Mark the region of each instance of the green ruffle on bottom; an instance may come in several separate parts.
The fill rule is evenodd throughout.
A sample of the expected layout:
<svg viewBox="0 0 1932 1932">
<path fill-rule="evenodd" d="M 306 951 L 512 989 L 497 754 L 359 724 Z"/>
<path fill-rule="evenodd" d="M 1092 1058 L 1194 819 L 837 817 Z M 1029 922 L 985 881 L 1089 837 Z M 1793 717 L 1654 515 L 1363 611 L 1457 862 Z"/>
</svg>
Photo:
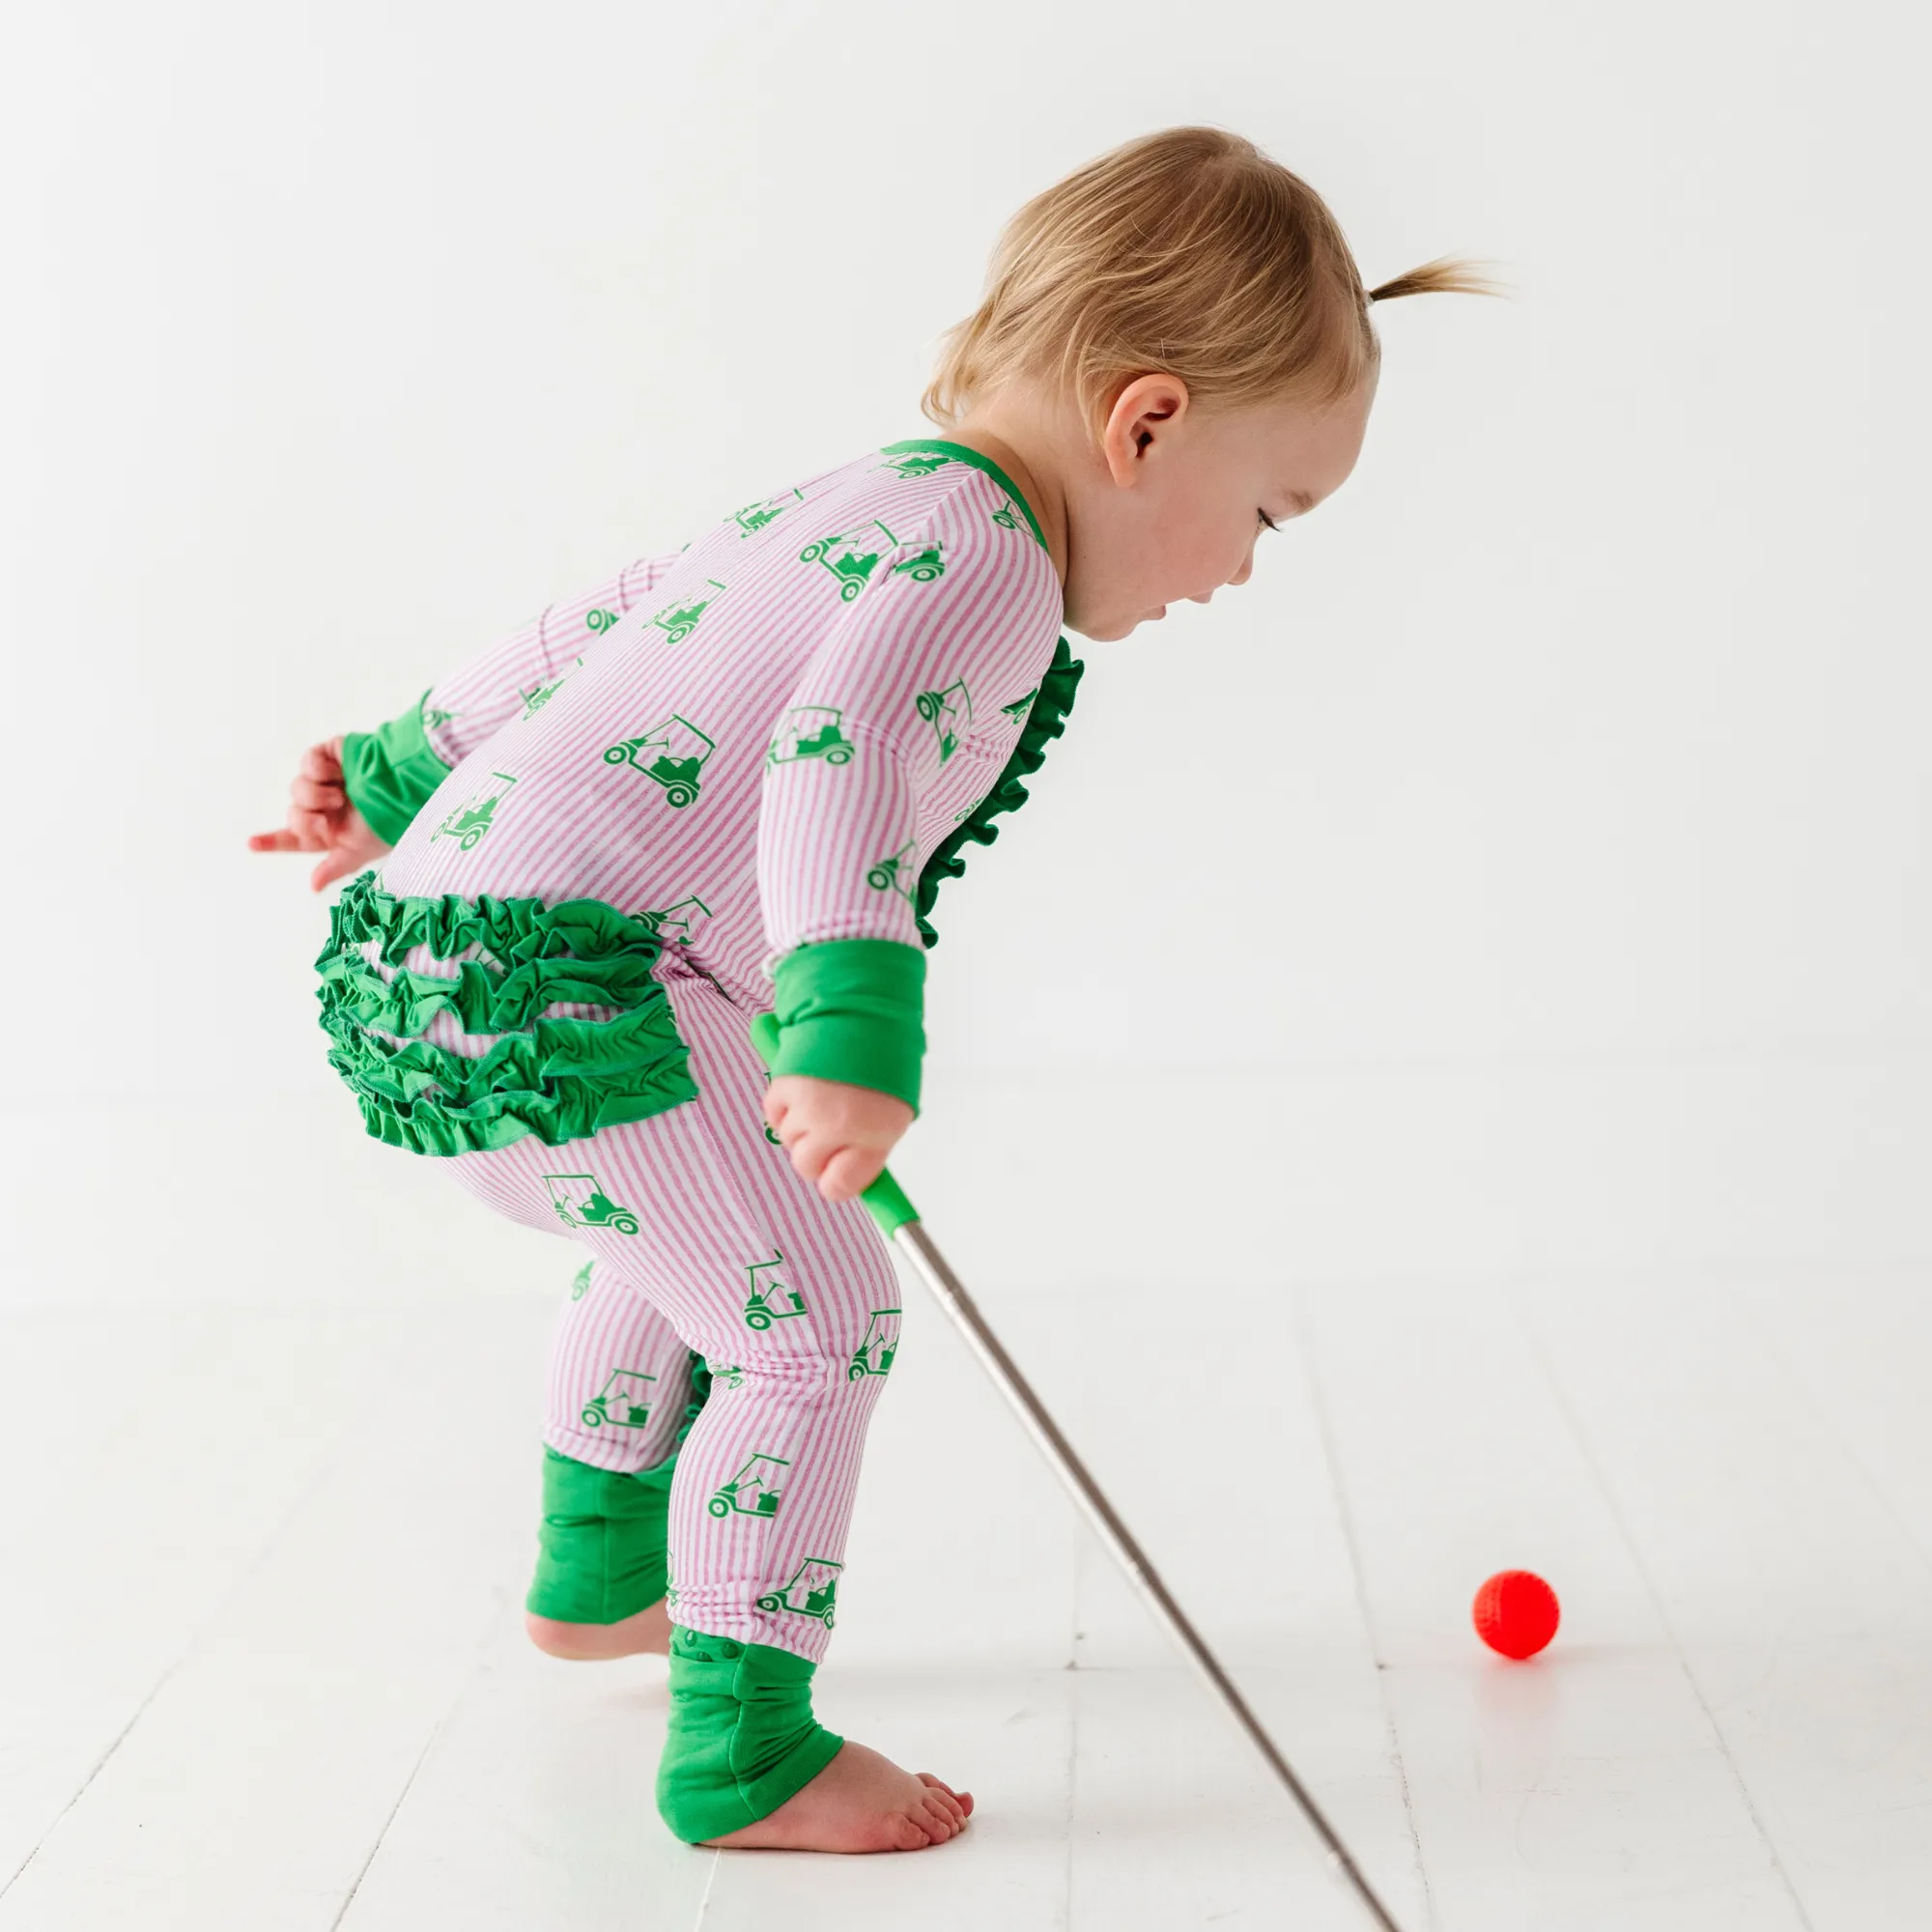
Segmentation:
<svg viewBox="0 0 1932 1932">
<path fill-rule="evenodd" d="M 529 1133 L 552 1146 L 660 1113 L 697 1094 L 667 994 L 649 973 L 662 949 L 651 924 L 592 897 L 552 905 L 531 897 L 398 897 L 382 889 L 372 870 L 352 879 L 331 910 L 330 940 L 318 958 L 322 1026 L 332 1041 L 327 1058 L 355 1093 L 370 1135 L 422 1153 L 444 1156 L 506 1145 Z M 442 1010 L 454 1012 L 465 1033 L 499 1035 L 486 1052 L 473 1059 L 416 1037 Z M 441 960 L 479 944 L 488 958 L 463 961 L 452 979 L 406 970 L 399 962 L 418 943 Z M 560 1001 L 619 1009 L 610 1020 L 541 1016 Z M 356 949 L 372 939 L 395 976 L 386 982 Z"/>
<path fill-rule="evenodd" d="M 655 1784 L 658 1809 L 672 1833 L 689 1844 L 713 1838 L 767 1816 L 829 1765 L 845 1741 L 818 1723 L 810 1711 L 810 1685 L 816 1664 L 782 1649 L 709 1635 L 672 1625 L 669 1656 L 669 1717 Z"/>
<path fill-rule="evenodd" d="M 992 820 L 1022 806 L 1030 796 L 1022 781 L 1039 769 L 1051 741 L 1063 733 L 1085 665 L 1072 657 L 1065 638 L 1062 636 L 1014 749 L 997 781 L 971 815 L 937 846 L 920 873 L 915 901 L 918 929 L 926 948 L 936 946 L 939 937 L 929 918 L 942 880 L 962 875 L 965 866 L 963 848 L 967 843 L 991 844 L 1000 831 Z"/>
</svg>

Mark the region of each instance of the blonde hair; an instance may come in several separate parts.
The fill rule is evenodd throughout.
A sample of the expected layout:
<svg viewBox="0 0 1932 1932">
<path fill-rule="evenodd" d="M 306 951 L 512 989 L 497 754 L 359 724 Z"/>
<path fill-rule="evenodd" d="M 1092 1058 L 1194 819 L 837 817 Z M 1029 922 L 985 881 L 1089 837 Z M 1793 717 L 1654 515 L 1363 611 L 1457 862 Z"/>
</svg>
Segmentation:
<svg viewBox="0 0 1932 1932">
<path fill-rule="evenodd" d="M 1442 257 L 1367 291 L 1338 222 L 1314 189 L 1245 138 L 1209 127 L 1182 127 L 1136 138 L 1088 163 L 1021 207 L 1000 236 L 979 309 L 947 332 L 936 371 L 922 399 L 923 412 L 940 425 L 951 425 L 980 396 L 1017 379 L 1052 378 L 1070 389 L 1096 429 L 1123 383 L 1154 369 L 1180 376 L 1198 404 L 1212 411 L 1290 398 L 1323 407 L 1350 393 L 1380 358 L 1368 304 L 1421 293 L 1502 293 L 1469 265 Z"/>
</svg>

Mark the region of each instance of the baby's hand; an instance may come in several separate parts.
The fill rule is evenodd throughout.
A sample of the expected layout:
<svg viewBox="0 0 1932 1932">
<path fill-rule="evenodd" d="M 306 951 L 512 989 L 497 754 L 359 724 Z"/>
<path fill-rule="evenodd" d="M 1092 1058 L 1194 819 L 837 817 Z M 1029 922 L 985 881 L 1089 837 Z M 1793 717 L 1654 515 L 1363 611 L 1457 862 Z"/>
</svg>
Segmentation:
<svg viewBox="0 0 1932 1932">
<path fill-rule="evenodd" d="M 796 1073 L 772 1079 L 764 1100 L 765 1119 L 790 1155 L 797 1174 L 816 1185 L 824 1199 L 838 1203 L 855 1197 L 878 1178 L 893 1148 L 914 1121 L 914 1110 L 898 1097 L 868 1088 Z"/>
<path fill-rule="evenodd" d="M 308 748 L 290 788 L 292 802 L 285 829 L 249 836 L 249 850 L 323 852 L 327 855 L 311 875 L 311 889 L 318 892 L 333 880 L 359 869 L 391 848 L 374 833 L 348 797 L 343 782 L 341 759 L 343 736 Z"/>
</svg>

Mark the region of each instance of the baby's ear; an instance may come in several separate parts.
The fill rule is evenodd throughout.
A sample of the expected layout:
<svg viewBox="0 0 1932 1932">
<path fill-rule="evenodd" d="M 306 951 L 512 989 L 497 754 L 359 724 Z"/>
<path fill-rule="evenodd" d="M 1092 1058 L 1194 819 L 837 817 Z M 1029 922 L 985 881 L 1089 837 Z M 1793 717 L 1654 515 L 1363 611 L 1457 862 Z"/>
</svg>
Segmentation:
<svg viewBox="0 0 1932 1932">
<path fill-rule="evenodd" d="M 1115 483 L 1128 489 L 1138 482 L 1147 463 L 1187 420 L 1191 400 L 1187 386 L 1180 377 L 1165 372 L 1154 372 L 1136 377 L 1124 384 L 1115 399 L 1101 432 L 1101 453 Z"/>
</svg>

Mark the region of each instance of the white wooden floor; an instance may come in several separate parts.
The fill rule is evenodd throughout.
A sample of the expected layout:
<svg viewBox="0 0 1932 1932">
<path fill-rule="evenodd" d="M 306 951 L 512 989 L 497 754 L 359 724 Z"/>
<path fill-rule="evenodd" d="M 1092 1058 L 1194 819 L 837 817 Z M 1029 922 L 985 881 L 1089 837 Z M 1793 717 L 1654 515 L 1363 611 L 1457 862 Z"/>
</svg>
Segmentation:
<svg viewBox="0 0 1932 1932">
<path fill-rule="evenodd" d="M 626 1928 L 640 1932 L 1263 1928 L 1360 1926 L 1285 1802 L 1164 1649 L 936 1311 L 920 1299 L 874 1434 L 820 1712 L 835 1727 L 973 1788 L 980 1809 L 964 1838 L 932 1854 L 855 1860 L 694 1851 L 663 1833 L 650 1801 L 665 1698 L 662 1662 L 565 1665 L 529 1651 L 518 1627 L 536 1501 L 535 1405 L 550 1319 L 575 1263 L 564 1243 L 516 1236 L 513 1289 L 380 1299 L 380 1266 L 328 1298 L 278 1299 L 262 1247 L 235 1248 L 213 1224 L 194 1236 L 200 1296 L 30 1297 L 0 1319 L 0 1932 Z M 1264 1277 L 988 1293 L 988 1310 L 1408 1928 L 1879 1932 L 1932 1920 L 1932 1269 L 1767 1277 L 1464 1280 L 1295 1288 Z M 1552 1651 L 1527 1666 L 1491 1658 L 1466 1622 L 1477 1583 L 1512 1564 L 1547 1575 L 1566 1612 Z"/>
</svg>

